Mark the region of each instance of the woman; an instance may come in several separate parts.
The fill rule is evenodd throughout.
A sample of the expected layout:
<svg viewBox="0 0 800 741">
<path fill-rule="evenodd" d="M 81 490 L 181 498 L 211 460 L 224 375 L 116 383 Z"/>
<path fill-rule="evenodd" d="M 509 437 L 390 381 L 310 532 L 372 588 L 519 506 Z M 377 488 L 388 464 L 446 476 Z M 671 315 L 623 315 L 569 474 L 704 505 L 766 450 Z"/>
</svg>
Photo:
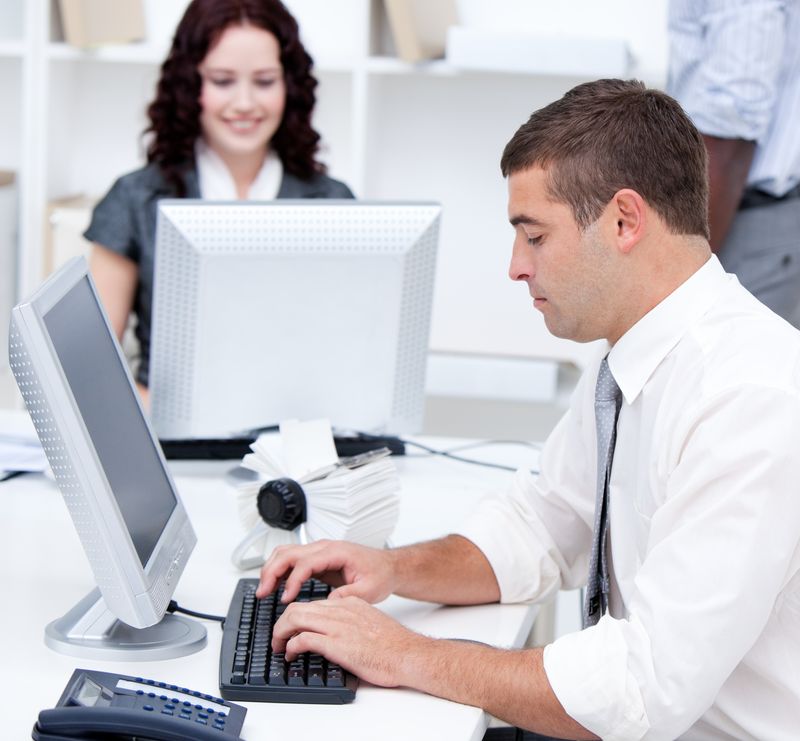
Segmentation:
<svg viewBox="0 0 800 741">
<path fill-rule="evenodd" d="M 296 21 L 278 0 L 193 0 L 178 25 L 168 57 L 163 64 L 155 98 L 148 110 L 150 124 L 144 133 L 150 135 L 146 167 L 121 177 L 95 209 L 85 237 L 94 243 L 90 263 L 95 282 L 115 333 L 121 338 L 132 309 L 137 317 L 136 335 L 142 350 L 136 378 L 145 397 L 148 379 L 157 200 L 164 198 L 248 199 L 297 198 L 353 198 L 348 186 L 326 176 L 324 167 L 316 158 L 320 136 L 311 126 L 317 80 L 311 75 L 312 60 L 301 44 Z"/>
</svg>

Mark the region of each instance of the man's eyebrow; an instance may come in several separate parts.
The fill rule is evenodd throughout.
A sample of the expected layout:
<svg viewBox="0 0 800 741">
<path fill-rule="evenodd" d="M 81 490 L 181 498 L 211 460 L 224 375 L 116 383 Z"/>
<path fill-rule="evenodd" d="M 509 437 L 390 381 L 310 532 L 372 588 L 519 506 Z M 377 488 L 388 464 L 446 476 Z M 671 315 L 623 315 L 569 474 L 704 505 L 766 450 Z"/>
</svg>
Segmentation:
<svg viewBox="0 0 800 741">
<path fill-rule="evenodd" d="M 535 226 L 544 226 L 544 222 L 541 221 L 531 216 L 520 215 L 512 217 L 509 221 L 512 226 L 516 226 L 521 224 Z"/>
</svg>

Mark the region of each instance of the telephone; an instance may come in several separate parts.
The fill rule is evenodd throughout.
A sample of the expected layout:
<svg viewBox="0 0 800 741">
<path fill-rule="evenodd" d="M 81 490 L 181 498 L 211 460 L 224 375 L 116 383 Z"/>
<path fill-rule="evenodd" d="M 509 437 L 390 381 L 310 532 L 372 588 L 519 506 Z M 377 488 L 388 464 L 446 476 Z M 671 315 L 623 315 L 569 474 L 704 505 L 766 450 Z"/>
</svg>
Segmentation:
<svg viewBox="0 0 800 741">
<path fill-rule="evenodd" d="M 32 733 L 33 741 L 70 741 L 96 739 L 127 741 L 240 741 L 239 736 L 247 710 L 243 707 L 216 697 L 162 682 L 135 677 L 77 668 L 70 678 L 55 708 L 41 711 Z"/>
</svg>

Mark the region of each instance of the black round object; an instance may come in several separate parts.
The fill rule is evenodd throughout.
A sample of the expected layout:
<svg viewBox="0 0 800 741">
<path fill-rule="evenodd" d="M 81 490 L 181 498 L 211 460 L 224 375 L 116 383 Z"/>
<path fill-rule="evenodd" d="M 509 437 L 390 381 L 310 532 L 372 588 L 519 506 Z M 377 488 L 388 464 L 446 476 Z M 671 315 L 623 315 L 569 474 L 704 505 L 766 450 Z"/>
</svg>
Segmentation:
<svg viewBox="0 0 800 741">
<path fill-rule="evenodd" d="M 289 478 L 279 478 L 265 483 L 259 490 L 257 501 L 257 508 L 264 521 L 271 526 L 286 530 L 292 530 L 302 523 L 306 521 L 306 500 L 304 491 L 298 482 Z"/>
</svg>

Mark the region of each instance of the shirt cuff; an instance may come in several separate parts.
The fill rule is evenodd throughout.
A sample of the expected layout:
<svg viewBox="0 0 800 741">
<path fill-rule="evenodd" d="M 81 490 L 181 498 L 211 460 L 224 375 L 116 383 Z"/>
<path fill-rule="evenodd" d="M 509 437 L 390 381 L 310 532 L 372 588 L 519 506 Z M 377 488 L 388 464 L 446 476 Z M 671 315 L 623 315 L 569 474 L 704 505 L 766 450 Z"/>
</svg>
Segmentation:
<svg viewBox="0 0 800 741">
<path fill-rule="evenodd" d="M 596 625 L 579 632 L 566 635 L 545 647 L 543 656 L 544 668 L 550 685 L 567 714 L 586 728 L 606 741 L 640 741 L 648 731 L 650 726 L 640 689 L 628 669 L 628 647 L 619 628 L 618 621 L 606 615 Z"/>
</svg>

